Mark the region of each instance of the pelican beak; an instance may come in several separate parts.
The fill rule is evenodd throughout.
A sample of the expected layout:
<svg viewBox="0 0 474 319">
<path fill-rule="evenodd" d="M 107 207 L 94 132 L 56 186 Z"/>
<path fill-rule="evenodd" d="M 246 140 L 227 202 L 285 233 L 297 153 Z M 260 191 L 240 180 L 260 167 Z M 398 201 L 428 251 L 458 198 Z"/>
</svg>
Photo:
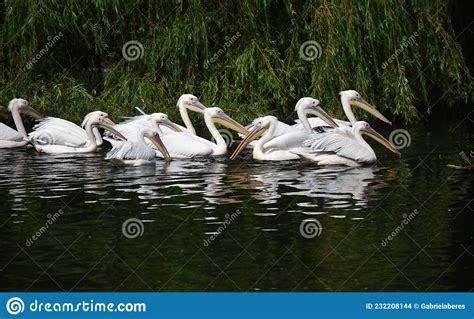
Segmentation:
<svg viewBox="0 0 474 319">
<path fill-rule="evenodd" d="M 252 123 L 246 126 L 244 127 L 249 131 L 253 128 L 254 124 Z"/>
<path fill-rule="evenodd" d="M 198 100 L 196 103 L 190 104 L 189 109 L 195 112 L 202 113 L 207 107 L 200 102 Z"/>
<path fill-rule="evenodd" d="M 218 124 L 222 125 L 237 132 L 242 134 L 245 135 L 249 134 L 249 133 L 248 129 L 224 113 L 221 114 L 217 117 L 213 118 L 213 121 Z"/>
<path fill-rule="evenodd" d="M 107 118 L 101 122 L 95 123 L 94 126 L 98 126 L 103 128 L 104 129 L 109 131 L 118 137 L 126 141 L 127 139 L 109 123 L 113 123 L 114 122 Z"/>
<path fill-rule="evenodd" d="M 333 128 L 338 127 L 338 125 L 333 119 L 322 107 L 318 105 L 319 106 L 313 106 L 307 109 L 306 113 L 314 115 L 320 118 Z"/>
<path fill-rule="evenodd" d="M 146 133 L 145 136 L 146 137 L 152 142 L 161 153 L 166 161 L 168 162 L 172 160 L 170 155 L 168 151 L 162 141 L 158 133 L 154 133 L 153 135 Z"/>
<path fill-rule="evenodd" d="M 391 125 L 392 125 L 391 121 L 390 121 L 373 106 L 368 103 L 364 98 L 361 97 L 356 99 L 351 100 L 351 104 L 352 104 L 359 107 L 368 112 L 379 119 Z"/>
<path fill-rule="evenodd" d="M 111 120 L 111 119 L 107 117 L 105 118 L 104 118 L 102 122 L 111 126 L 115 126 L 117 124 Z"/>
<path fill-rule="evenodd" d="M 248 144 L 262 135 L 266 129 L 266 128 L 259 124 L 255 124 L 252 129 L 248 134 L 240 143 L 235 150 L 230 158 L 233 160 L 241 153 L 243 149 L 245 149 Z"/>
<path fill-rule="evenodd" d="M 37 111 L 32 107 L 31 106 L 27 106 L 22 108 L 21 107 L 21 111 L 29 115 L 35 119 L 41 119 L 45 117 Z"/>
<path fill-rule="evenodd" d="M 157 123 L 158 125 L 162 125 L 167 127 L 176 132 L 182 132 L 182 130 L 174 123 L 168 119 L 166 119 Z"/>
<path fill-rule="evenodd" d="M 369 129 L 363 129 L 362 132 L 369 136 L 384 146 L 391 151 L 399 156 L 401 156 L 401 154 L 395 146 L 386 139 L 380 134 L 370 127 Z"/>
</svg>

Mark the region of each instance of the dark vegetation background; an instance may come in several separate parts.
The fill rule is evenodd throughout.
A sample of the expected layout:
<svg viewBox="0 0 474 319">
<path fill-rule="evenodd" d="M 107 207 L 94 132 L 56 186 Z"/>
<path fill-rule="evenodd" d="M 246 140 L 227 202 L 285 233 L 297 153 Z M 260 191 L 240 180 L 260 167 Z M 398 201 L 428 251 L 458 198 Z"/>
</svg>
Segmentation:
<svg viewBox="0 0 474 319">
<path fill-rule="evenodd" d="M 99 109 L 107 112 L 113 117 L 136 115 L 135 105 L 149 112 L 167 112 L 173 120 L 178 120 L 175 104 L 181 93 L 194 93 L 208 106 L 219 106 L 236 119 L 246 123 L 258 115 L 272 114 L 286 120 L 295 118 L 293 111 L 296 101 L 304 95 L 319 98 L 331 113 L 340 116 L 339 90 L 355 89 L 385 113 L 408 122 L 416 122 L 419 115 L 431 111 L 431 105 L 441 104 L 443 108 L 461 104 L 471 109 L 473 81 L 469 68 L 472 64 L 472 6 L 469 2 L 430 0 L 402 1 L 272 1 L 268 0 L 218 1 L 138 1 L 134 0 L 60 1 L 25 0 L 0 2 L 0 72 L 0 120 L 9 122 L 11 118 L 5 106 L 12 97 L 24 97 L 41 112 L 47 115 L 63 117 L 78 122 L 87 112 Z M 143 44 L 143 57 L 129 62 L 122 55 L 122 46 L 132 39 Z M 308 62 L 300 57 L 300 46 L 307 40 L 317 41 L 321 47 L 320 57 Z M 46 47 L 48 51 L 32 64 L 32 59 Z M 60 32 L 64 35 L 50 47 L 51 39 Z M 229 44 L 229 38 L 237 34 L 237 40 Z M 415 34 L 415 42 L 408 40 Z M 217 54 L 219 58 L 209 62 Z"/>
</svg>

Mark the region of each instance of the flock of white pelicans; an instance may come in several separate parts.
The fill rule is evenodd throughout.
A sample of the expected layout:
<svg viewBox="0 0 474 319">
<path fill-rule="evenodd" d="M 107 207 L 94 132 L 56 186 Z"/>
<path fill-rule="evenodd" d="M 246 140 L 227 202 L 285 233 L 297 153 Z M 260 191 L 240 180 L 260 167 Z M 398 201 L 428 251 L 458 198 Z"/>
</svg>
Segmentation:
<svg viewBox="0 0 474 319">
<path fill-rule="evenodd" d="M 362 136 L 368 135 L 396 154 L 401 155 L 391 143 L 364 121 L 357 121 L 352 110 L 353 105 L 359 107 L 385 122 L 391 124 L 389 120 L 373 107 L 355 90 L 340 91 L 342 107 L 348 121 L 333 119 L 321 106 L 319 100 L 309 97 L 300 98 L 295 108 L 298 118 L 292 126 L 280 121 L 274 116 L 259 117 L 246 127 L 240 124 L 227 115 L 218 107 L 205 107 L 195 95 L 185 94 L 180 97 L 177 104 L 184 126 L 173 123 L 166 114 L 161 113 L 145 114 L 129 118 L 117 124 L 110 120 L 107 113 L 96 111 L 87 114 L 80 126 L 64 119 L 53 117 L 44 117 L 30 106 L 26 100 L 17 98 L 10 101 L 8 107 L 16 126 L 16 131 L 0 122 L 0 148 L 14 148 L 32 144 L 37 152 L 52 153 L 82 153 L 95 152 L 105 139 L 113 146 L 105 158 L 117 165 L 137 165 L 152 164 L 158 157 L 167 161 L 177 158 L 191 158 L 199 156 L 216 156 L 226 154 L 228 146 L 220 131 L 216 128 L 216 124 L 222 125 L 241 134 L 243 138 L 230 158 L 234 160 L 245 147 L 253 147 L 253 158 L 257 160 L 279 161 L 288 160 L 308 159 L 320 165 L 339 165 L 356 166 L 373 163 L 377 160 L 374 151 Z M 188 111 L 202 113 L 206 125 L 213 138 L 212 142 L 197 135 L 189 116 Z M 22 113 L 27 114 L 39 121 L 28 135 L 21 118 Z M 104 135 L 100 133 L 99 128 L 104 128 Z"/>
</svg>

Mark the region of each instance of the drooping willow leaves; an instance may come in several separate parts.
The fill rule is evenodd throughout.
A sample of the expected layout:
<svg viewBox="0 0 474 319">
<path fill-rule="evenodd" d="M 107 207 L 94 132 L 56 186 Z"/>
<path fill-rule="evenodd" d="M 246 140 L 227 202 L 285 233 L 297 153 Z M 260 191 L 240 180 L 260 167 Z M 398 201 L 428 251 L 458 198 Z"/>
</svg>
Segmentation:
<svg viewBox="0 0 474 319">
<path fill-rule="evenodd" d="M 180 93 L 194 93 L 207 105 L 221 106 L 236 119 L 246 122 L 259 115 L 272 114 L 286 119 L 294 118 L 293 107 L 301 96 L 317 97 L 331 113 L 341 116 L 338 92 L 345 89 L 356 89 L 383 112 L 396 115 L 408 122 L 415 120 L 418 113 L 428 112 L 433 95 L 445 105 L 472 99 L 472 80 L 453 30 L 449 3 L 440 0 L 394 1 L 271 1 L 267 0 L 217 1 L 132 1 L 118 0 L 78 1 L 26 0 L 22 1 L 6 1 L 0 5 L 1 41 L 0 117 L 7 117 L 6 104 L 12 97 L 24 97 L 45 114 L 64 117 L 78 122 L 87 111 L 100 109 L 114 116 L 128 116 L 136 114 L 135 105 L 149 112 L 160 111 L 168 113 L 173 120 L 177 115 L 175 105 Z M 139 41 L 144 49 L 136 60 L 131 61 L 124 58 L 122 50 L 124 44 L 132 40 Z M 317 42 L 316 59 L 301 58 L 301 45 L 308 41 Z M 58 41 L 51 42 L 58 34 L 62 35 Z"/>
</svg>

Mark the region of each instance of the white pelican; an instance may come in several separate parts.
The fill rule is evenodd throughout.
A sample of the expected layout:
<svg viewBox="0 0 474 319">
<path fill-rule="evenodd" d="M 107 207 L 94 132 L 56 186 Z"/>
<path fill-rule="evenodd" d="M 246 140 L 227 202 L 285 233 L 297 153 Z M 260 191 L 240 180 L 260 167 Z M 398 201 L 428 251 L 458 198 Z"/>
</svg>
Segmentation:
<svg viewBox="0 0 474 319">
<path fill-rule="evenodd" d="M 97 142 L 93 130 L 94 127 L 101 127 L 111 132 L 120 137 L 125 139 L 120 133 L 113 128 L 114 123 L 108 118 L 108 114 L 100 111 L 95 111 L 86 115 L 83 123 L 84 129 L 69 121 L 60 118 L 50 117 L 43 119 L 33 127 L 34 131 L 29 134 L 30 140 L 38 152 L 53 153 L 83 153 L 96 151 L 97 147 Z"/>
<path fill-rule="evenodd" d="M 295 153 L 297 149 L 304 149 L 303 142 L 311 136 L 311 128 L 307 127 L 308 131 L 297 130 L 277 136 L 275 136 L 275 132 L 280 123 L 276 117 L 272 116 L 267 116 L 256 119 L 253 123 L 251 131 L 240 143 L 230 158 L 235 159 L 242 150 L 253 140 L 262 135 L 253 148 L 253 158 L 257 160 L 267 160 L 271 161 L 292 160 L 299 159 L 301 156 Z M 316 102 L 313 106 L 311 102 L 311 112 L 316 115 L 332 127 L 337 127 L 337 125 L 327 113 Z"/>
<path fill-rule="evenodd" d="M 160 138 L 160 134 L 158 131 L 148 128 L 143 128 L 139 130 L 135 141 L 117 141 L 112 149 L 106 154 L 106 160 L 110 160 L 113 164 L 122 166 L 123 165 L 127 165 L 138 166 L 155 163 L 156 155 L 156 151 L 152 148 L 148 146 L 145 139 L 150 141 L 162 155 L 166 161 L 171 161 L 171 158 L 166 148 L 163 144 Z"/>
<path fill-rule="evenodd" d="M 198 156 L 210 156 L 222 155 L 227 152 L 227 144 L 221 134 L 216 127 L 215 122 L 228 128 L 243 134 L 248 134 L 248 130 L 240 124 L 225 114 L 223 110 L 217 107 L 213 107 L 211 108 L 206 108 L 203 112 L 206 125 L 213 138 L 216 142 L 214 143 L 198 136 L 192 135 L 186 132 L 178 132 L 170 130 L 170 132 L 161 136 L 162 140 L 169 152 L 172 158 L 190 158 Z"/>
<path fill-rule="evenodd" d="M 303 144 L 311 149 L 311 153 L 305 152 L 301 153 L 302 156 L 314 161 L 319 165 L 336 165 L 359 166 L 365 164 L 371 164 L 376 161 L 376 157 L 375 153 L 368 143 L 363 139 L 362 134 L 365 134 L 371 137 L 394 153 L 400 155 L 399 151 L 387 140 L 380 134 L 370 127 L 368 123 L 364 121 L 359 121 L 354 123 L 352 127 L 346 126 L 342 126 L 335 128 L 323 133 L 313 134 L 310 139 L 305 141 Z"/>
<path fill-rule="evenodd" d="M 15 98 L 10 101 L 8 105 L 8 109 L 12 114 L 16 130 L 13 129 L 2 123 L 0 123 L 0 148 L 12 148 L 24 146 L 28 143 L 28 137 L 23 123 L 21 117 L 21 113 L 27 114 L 37 119 L 41 119 L 42 117 L 37 111 L 32 108 L 26 100 L 19 98 Z"/>
<path fill-rule="evenodd" d="M 374 107 L 367 102 L 357 91 L 353 90 L 340 91 L 341 103 L 345 114 L 349 122 L 341 120 L 335 119 L 335 122 L 340 126 L 351 126 L 357 121 L 354 114 L 352 110 L 352 106 L 356 106 L 361 108 L 366 111 L 383 121 L 391 125 L 392 123 L 382 114 Z M 312 128 L 322 126 L 326 126 L 325 122 L 318 118 L 309 118 L 309 123 Z M 301 119 L 296 121 L 298 123 L 292 126 L 303 130 L 303 125 Z"/>
</svg>

